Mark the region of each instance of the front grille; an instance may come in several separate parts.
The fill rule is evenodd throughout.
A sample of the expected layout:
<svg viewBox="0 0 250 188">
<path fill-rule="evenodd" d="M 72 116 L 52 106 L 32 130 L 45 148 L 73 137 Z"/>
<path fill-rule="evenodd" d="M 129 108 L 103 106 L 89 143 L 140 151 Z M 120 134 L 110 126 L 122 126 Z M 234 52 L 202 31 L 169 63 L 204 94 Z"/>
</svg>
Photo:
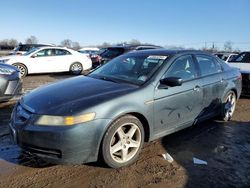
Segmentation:
<svg viewBox="0 0 250 188">
<path fill-rule="evenodd" d="M 55 158 L 62 158 L 62 154 L 60 150 L 51 149 L 47 148 L 45 148 L 34 146 L 28 144 L 22 143 L 22 146 L 21 147 L 25 150 L 37 155 L 45 156 L 49 156 Z"/>
<path fill-rule="evenodd" d="M 14 116 L 14 123 L 17 124 L 26 124 L 30 119 L 32 115 L 32 112 L 23 107 L 19 102 L 15 108 L 13 116 Z"/>
</svg>

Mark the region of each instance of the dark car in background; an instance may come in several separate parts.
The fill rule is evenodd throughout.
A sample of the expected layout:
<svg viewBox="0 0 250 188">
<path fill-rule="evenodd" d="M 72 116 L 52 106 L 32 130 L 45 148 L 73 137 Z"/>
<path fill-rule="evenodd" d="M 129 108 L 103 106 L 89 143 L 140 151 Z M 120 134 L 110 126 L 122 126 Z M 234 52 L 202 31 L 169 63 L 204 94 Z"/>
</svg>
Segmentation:
<svg viewBox="0 0 250 188">
<path fill-rule="evenodd" d="M 242 95 L 250 95 L 250 51 L 246 51 L 241 53 L 240 54 L 230 61 L 228 62 L 230 66 L 234 67 L 239 69 L 242 75 Z"/>
<path fill-rule="evenodd" d="M 78 76 L 37 89 L 26 95 L 17 103 L 13 110 L 10 126 L 12 138 L 22 149 L 30 152 L 52 163 L 70 163 L 79 164 L 88 162 L 97 161 L 99 156 L 111 167 L 116 168 L 129 165 L 136 161 L 144 142 L 154 140 L 190 126 L 203 120 L 219 116 L 221 120 L 227 121 L 231 119 L 235 109 L 237 100 L 241 93 L 241 75 L 238 70 L 229 66 L 224 62 L 207 53 L 199 51 L 171 51 L 159 49 L 155 50 L 144 50 L 124 54 L 101 66 L 86 76 Z"/>
<path fill-rule="evenodd" d="M 128 52 L 133 51 L 145 50 L 152 49 L 156 49 L 161 48 L 163 47 L 152 45 L 131 45 L 127 44 L 125 45 L 121 45 L 108 47 L 103 49 L 103 52 L 99 53 L 99 54 L 93 62 L 95 67 L 101 64 L 104 64 L 114 58 Z"/>
<path fill-rule="evenodd" d="M 19 44 L 16 48 L 9 53 L 9 55 L 21 55 L 29 51 L 33 48 L 35 48 L 47 46 L 55 46 L 51 44 Z"/>
<path fill-rule="evenodd" d="M 22 88 L 22 80 L 19 78 L 21 77 L 19 71 L 16 67 L 9 65 L 0 63 L 0 102 L 4 102 L 9 100 L 10 99 L 14 96 L 20 93 L 20 92 Z"/>
<path fill-rule="evenodd" d="M 239 53 L 226 52 L 223 52 L 219 53 L 214 53 L 214 55 L 226 62 L 232 61 L 238 54 Z"/>
</svg>

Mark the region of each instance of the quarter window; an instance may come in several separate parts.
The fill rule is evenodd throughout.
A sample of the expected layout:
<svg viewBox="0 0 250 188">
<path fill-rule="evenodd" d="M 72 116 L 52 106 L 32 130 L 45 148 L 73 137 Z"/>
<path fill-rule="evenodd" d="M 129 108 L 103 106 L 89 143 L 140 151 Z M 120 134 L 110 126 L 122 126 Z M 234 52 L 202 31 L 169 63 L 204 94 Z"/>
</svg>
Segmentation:
<svg viewBox="0 0 250 188">
<path fill-rule="evenodd" d="M 201 76 L 204 76 L 212 74 L 218 73 L 222 71 L 220 64 L 212 57 L 211 57 L 204 55 L 196 55 L 196 58 L 201 72 Z"/>
<path fill-rule="evenodd" d="M 180 57 L 174 61 L 174 62 L 170 67 L 164 76 L 165 78 L 170 77 L 178 77 L 182 79 L 184 81 L 190 80 L 195 78 L 197 74 L 196 75 L 196 71 L 194 63 L 191 55 L 187 55 Z"/>
<path fill-rule="evenodd" d="M 71 53 L 69 51 L 61 49 L 55 49 L 55 55 L 57 56 L 66 55 L 70 55 Z"/>
</svg>

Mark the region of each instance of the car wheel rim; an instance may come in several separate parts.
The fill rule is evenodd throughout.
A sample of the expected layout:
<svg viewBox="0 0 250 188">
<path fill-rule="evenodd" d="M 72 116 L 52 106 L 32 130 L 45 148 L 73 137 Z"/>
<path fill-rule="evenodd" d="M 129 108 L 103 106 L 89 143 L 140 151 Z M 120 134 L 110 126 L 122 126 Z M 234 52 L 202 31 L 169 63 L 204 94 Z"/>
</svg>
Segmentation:
<svg viewBox="0 0 250 188">
<path fill-rule="evenodd" d="M 228 119 L 230 119 L 232 116 L 234 112 L 236 104 L 236 98 L 234 94 L 235 93 L 231 93 L 227 98 L 224 111 L 225 111 L 225 117 Z"/>
<path fill-rule="evenodd" d="M 77 72 L 82 71 L 82 68 L 80 64 L 73 64 L 71 68 L 71 69 L 73 72 Z"/>
<path fill-rule="evenodd" d="M 17 65 L 15 66 L 19 69 L 21 76 L 24 76 L 26 72 L 25 68 L 23 66 Z"/>
<path fill-rule="evenodd" d="M 123 163 L 127 162 L 133 158 L 135 156 L 141 145 L 141 132 L 139 128 L 136 124 L 132 123 L 126 123 L 119 127 L 113 135 L 111 140 L 110 147 L 110 154 L 112 158 L 112 159 L 118 163 Z"/>
</svg>

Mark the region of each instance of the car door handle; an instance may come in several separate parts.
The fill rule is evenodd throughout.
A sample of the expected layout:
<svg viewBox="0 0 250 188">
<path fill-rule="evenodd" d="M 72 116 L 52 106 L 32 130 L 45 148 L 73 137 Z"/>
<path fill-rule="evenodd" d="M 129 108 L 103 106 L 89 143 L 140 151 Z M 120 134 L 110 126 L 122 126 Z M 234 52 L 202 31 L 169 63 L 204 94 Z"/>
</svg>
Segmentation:
<svg viewBox="0 0 250 188">
<path fill-rule="evenodd" d="M 195 91 L 199 91 L 200 90 L 200 86 L 196 85 L 198 86 L 196 86 L 192 89 Z"/>
</svg>

